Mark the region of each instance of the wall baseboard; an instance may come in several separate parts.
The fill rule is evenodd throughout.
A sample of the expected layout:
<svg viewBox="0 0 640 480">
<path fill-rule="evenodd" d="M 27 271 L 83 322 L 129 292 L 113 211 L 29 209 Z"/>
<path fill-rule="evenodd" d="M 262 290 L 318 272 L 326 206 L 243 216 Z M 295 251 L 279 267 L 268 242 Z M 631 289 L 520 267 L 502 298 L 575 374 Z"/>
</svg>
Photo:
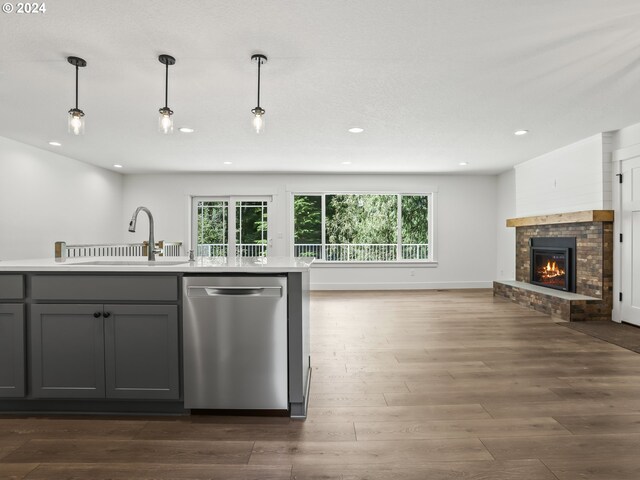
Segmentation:
<svg viewBox="0 0 640 480">
<path fill-rule="evenodd" d="M 493 287 L 493 281 L 473 281 L 469 282 L 401 282 L 387 283 L 383 282 L 373 283 L 311 283 L 310 290 L 399 290 L 444 289 L 484 289 Z"/>
</svg>

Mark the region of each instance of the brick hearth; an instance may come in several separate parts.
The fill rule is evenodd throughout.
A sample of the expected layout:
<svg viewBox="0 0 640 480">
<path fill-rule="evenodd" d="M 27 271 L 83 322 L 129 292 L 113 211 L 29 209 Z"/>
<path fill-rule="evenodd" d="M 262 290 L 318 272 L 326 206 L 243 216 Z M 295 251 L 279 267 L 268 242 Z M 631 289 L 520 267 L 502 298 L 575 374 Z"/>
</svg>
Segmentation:
<svg viewBox="0 0 640 480">
<path fill-rule="evenodd" d="M 613 216 L 600 214 L 607 211 L 597 211 L 600 215 L 582 216 L 594 221 L 571 221 L 577 217 L 567 214 L 560 214 L 556 216 L 532 217 L 525 219 L 509 219 L 506 224 L 516 226 L 516 281 L 528 284 L 519 286 L 513 282 L 494 282 L 494 295 L 505 297 L 536 310 L 556 316 L 565 320 L 610 320 L 613 301 Z M 573 300 L 564 293 L 543 287 L 543 291 L 529 288 L 530 272 L 529 239 L 533 237 L 576 237 L 576 296 Z M 570 223 L 558 223 L 559 219 L 563 219 Z M 590 297 L 594 300 L 586 300 L 580 296 Z"/>
</svg>

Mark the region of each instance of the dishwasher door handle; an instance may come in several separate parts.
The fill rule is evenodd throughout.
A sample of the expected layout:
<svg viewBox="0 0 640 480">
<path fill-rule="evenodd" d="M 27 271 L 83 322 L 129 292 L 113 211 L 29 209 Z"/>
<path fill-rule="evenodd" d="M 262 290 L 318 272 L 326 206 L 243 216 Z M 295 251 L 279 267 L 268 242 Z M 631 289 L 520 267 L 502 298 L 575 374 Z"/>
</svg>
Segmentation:
<svg viewBox="0 0 640 480">
<path fill-rule="evenodd" d="M 188 286 L 188 297 L 206 297 L 229 296 L 254 296 L 282 297 L 282 286 L 214 286 Z"/>
</svg>

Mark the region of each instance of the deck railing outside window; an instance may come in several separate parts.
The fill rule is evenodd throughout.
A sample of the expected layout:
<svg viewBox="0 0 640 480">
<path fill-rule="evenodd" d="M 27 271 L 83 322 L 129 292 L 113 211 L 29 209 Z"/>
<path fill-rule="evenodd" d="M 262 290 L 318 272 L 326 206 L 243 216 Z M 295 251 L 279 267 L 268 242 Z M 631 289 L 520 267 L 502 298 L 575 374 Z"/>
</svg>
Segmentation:
<svg viewBox="0 0 640 480">
<path fill-rule="evenodd" d="M 236 256 L 243 257 L 255 257 L 266 256 L 267 249 L 267 245 L 263 244 L 236 244 Z M 227 256 L 228 249 L 228 245 L 224 244 L 199 244 L 197 248 L 197 255 L 205 257 L 220 256 Z"/>
<path fill-rule="evenodd" d="M 296 244 L 294 247 L 294 256 L 305 256 L 328 261 L 385 261 L 408 260 L 428 260 L 428 244 L 404 244 L 400 246 L 402 253 L 402 258 L 398 259 L 398 244 L 392 244 Z"/>
<path fill-rule="evenodd" d="M 325 244 L 295 244 L 294 249 L 294 257 L 314 257 L 319 260 L 342 262 L 351 261 L 375 262 L 386 261 L 398 261 L 398 244 Z M 428 244 L 404 244 L 400 246 L 402 253 L 400 260 L 428 260 Z M 267 246 L 263 244 L 237 244 L 236 249 L 236 256 L 245 257 L 257 257 L 266 255 Z M 228 244 L 199 244 L 196 255 L 205 257 L 218 256 L 227 256 Z"/>
</svg>

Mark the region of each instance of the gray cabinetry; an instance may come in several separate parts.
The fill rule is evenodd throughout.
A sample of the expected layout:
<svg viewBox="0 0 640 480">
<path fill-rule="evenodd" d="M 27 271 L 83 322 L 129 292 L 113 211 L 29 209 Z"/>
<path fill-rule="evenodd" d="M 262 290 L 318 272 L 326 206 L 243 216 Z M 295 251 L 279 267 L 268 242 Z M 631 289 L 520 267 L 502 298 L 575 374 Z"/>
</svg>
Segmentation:
<svg viewBox="0 0 640 480">
<path fill-rule="evenodd" d="M 0 304 L 0 397 L 23 397 L 25 394 L 25 345 L 24 334 L 25 330 L 24 319 L 24 304 Z"/>
<path fill-rule="evenodd" d="M 178 399 L 180 395 L 179 390 L 179 331 L 177 306 L 127 305 L 104 305 L 106 392 L 107 398 L 137 399 Z"/>
<path fill-rule="evenodd" d="M 63 304 L 58 305 L 38 304 L 31 307 L 30 337 L 31 341 L 31 392 L 35 398 L 105 398 L 104 354 L 104 328 L 101 304 L 79 304 L 75 305 Z"/>
<path fill-rule="evenodd" d="M 177 305 L 114 305 L 92 304 L 38 304 L 31 307 L 31 375 L 32 393 L 35 398 L 110 398 L 133 399 L 179 399 L 179 335 Z"/>
<path fill-rule="evenodd" d="M 309 292 L 310 288 L 309 271 L 303 272 L 292 272 L 288 274 L 289 293 L 288 300 L 289 356 L 289 390 L 290 412 L 292 417 L 305 418 L 307 409 L 310 377 L 311 372 L 310 367 Z"/>
</svg>

